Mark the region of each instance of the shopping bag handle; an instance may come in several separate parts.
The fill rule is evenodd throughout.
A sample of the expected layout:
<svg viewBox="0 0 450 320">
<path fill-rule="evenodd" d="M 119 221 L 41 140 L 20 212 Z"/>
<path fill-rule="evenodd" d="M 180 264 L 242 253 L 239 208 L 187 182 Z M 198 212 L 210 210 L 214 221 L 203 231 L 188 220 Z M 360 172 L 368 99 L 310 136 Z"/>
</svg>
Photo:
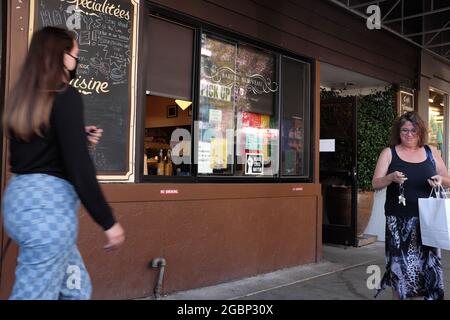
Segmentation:
<svg viewBox="0 0 450 320">
<path fill-rule="evenodd" d="M 436 198 L 445 198 L 446 200 L 447 196 L 445 190 L 442 186 L 443 185 L 439 184 L 435 187 L 433 187 L 430 193 L 429 197 L 431 197 L 434 191 Z"/>
</svg>

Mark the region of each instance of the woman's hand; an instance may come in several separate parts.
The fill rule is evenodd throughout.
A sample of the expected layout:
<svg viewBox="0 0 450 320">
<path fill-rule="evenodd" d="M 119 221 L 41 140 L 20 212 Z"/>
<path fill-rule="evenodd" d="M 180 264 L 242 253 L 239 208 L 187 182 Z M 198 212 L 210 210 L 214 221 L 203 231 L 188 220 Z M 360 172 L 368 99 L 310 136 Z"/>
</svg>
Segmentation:
<svg viewBox="0 0 450 320">
<path fill-rule="evenodd" d="M 435 175 L 428 179 L 427 180 L 430 186 L 434 187 L 433 188 L 438 186 L 441 185 L 442 185 L 442 180 L 443 180 L 442 176 L 438 175 Z"/>
<path fill-rule="evenodd" d="M 396 171 L 389 174 L 391 181 L 396 183 L 401 184 L 405 182 L 408 179 L 402 172 Z"/>
<path fill-rule="evenodd" d="M 85 131 L 87 135 L 88 142 L 93 145 L 96 145 L 99 141 L 102 136 L 103 130 L 104 129 L 98 128 L 95 126 L 85 126 Z"/>
<path fill-rule="evenodd" d="M 104 247 L 104 249 L 109 250 L 116 249 L 124 242 L 125 238 L 125 233 L 122 227 L 119 223 L 115 223 L 111 228 L 105 231 L 105 235 L 106 235 L 108 242 Z"/>
</svg>

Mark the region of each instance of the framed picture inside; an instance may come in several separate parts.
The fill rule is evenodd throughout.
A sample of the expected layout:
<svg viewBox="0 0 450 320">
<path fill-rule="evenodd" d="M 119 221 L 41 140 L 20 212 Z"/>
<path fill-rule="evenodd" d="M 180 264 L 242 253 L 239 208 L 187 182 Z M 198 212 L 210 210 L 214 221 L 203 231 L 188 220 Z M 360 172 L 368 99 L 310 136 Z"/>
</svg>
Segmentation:
<svg viewBox="0 0 450 320">
<path fill-rule="evenodd" d="M 404 91 L 399 91 L 398 108 L 398 114 L 400 115 L 407 112 L 412 111 L 414 111 L 414 97 L 413 93 L 408 92 Z"/>
<path fill-rule="evenodd" d="M 178 116 L 178 106 L 176 105 L 170 105 L 168 106 L 167 107 L 167 118 L 173 118 Z"/>
</svg>

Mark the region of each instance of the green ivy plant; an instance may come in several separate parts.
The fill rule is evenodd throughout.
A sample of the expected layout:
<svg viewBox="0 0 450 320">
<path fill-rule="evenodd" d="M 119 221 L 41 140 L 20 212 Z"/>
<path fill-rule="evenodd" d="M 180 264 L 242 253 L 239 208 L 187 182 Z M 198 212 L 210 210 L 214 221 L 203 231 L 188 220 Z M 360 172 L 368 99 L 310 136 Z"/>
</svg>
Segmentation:
<svg viewBox="0 0 450 320">
<path fill-rule="evenodd" d="M 325 88 L 320 88 L 320 99 L 323 100 L 329 99 L 333 99 L 337 98 L 342 97 L 342 90 L 335 90 L 331 89 L 329 90 Z"/>
<path fill-rule="evenodd" d="M 358 185 L 359 191 L 373 191 L 372 184 L 372 178 L 378 157 L 383 148 L 387 147 L 389 142 L 390 128 L 396 116 L 395 105 L 395 99 L 397 88 L 393 86 L 389 86 L 383 91 L 377 91 L 365 96 L 359 96 L 358 100 L 357 123 L 357 169 Z"/>
<path fill-rule="evenodd" d="M 372 184 L 372 178 L 378 157 L 383 148 L 387 147 L 389 142 L 390 128 L 396 116 L 395 105 L 395 98 L 397 90 L 396 86 L 390 86 L 383 90 L 375 91 L 371 94 L 358 96 L 357 113 L 357 167 L 358 187 L 359 191 L 373 191 Z M 337 98 L 341 96 L 341 91 L 321 89 L 321 99 Z"/>
</svg>

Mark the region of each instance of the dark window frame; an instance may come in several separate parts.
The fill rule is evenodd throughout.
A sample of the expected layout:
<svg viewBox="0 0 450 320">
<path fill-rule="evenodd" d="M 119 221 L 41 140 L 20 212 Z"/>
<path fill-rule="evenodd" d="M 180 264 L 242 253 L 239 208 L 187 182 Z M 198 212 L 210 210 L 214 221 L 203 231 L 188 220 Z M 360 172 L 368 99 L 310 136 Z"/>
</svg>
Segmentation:
<svg viewBox="0 0 450 320">
<path fill-rule="evenodd" d="M 314 157 L 315 153 L 315 143 L 314 134 L 316 127 L 314 119 L 315 115 L 315 99 L 316 63 L 315 59 L 293 52 L 266 42 L 201 21 L 195 19 L 183 13 L 171 11 L 163 6 L 146 1 L 144 18 L 150 15 L 159 16 L 165 19 L 192 27 L 194 31 L 194 42 L 192 82 L 192 114 L 191 165 L 190 176 L 175 176 L 171 177 L 165 176 L 143 176 L 143 159 L 138 158 L 136 166 L 140 170 L 136 172 L 136 182 L 150 183 L 315 183 L 314 171 L 316 166 Z M 276 177 L 219 176 L 199 176 L 194 161 L 195 152 L 194 147 L 194 123 L 198 120 L 199 104 L 199 96 L 201 36 L 202 33 L 227 41 L 246 44 L 269 52 L 275 55 L 276 76 L 279 84 L 279 89 L 276 94 L 275 103 L 278 115 L 278 127 L 280 131 L 283 111 L 280 92 L 282 88 L 281 77 L 281 57 L 285 56 L 309 64 L 310 68 L 309 85 L 308 133 L 309 137 L 309 169 L 306 176 L 282 176 L 281 171 L 281 130 L 280 132 L 280 142 L 278 147 L 279 155 L 279 169 Z M 141 121 L 137 126 L 137 133 L 144 136 L 145 125 Z M 143 154 L 141 144 L 136 144 L 136 155 Z M 141 114 L 145 117 L 146 111 L 141 109 Z M 138 95 L 146 95 L 141 89 Z"/>
</svg>

